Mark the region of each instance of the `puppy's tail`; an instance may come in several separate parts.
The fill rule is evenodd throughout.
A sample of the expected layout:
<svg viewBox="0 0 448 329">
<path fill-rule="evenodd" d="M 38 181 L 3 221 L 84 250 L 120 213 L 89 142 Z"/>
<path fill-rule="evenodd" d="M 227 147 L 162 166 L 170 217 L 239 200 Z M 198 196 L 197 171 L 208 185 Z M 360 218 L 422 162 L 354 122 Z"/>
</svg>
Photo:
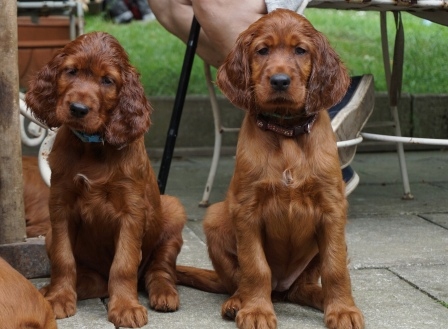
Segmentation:
<svg viewBox="0 0 448 329">
<path fill-rule="evenodd" d="M 176 265 L 177 282 L 178 284 L 195 288 L 204 291 L 214 293 L 228 293 L 226 288 L 218 276 L 216 272 L 212 270 L 196 268 L 195 267 Z"/>
</svg>

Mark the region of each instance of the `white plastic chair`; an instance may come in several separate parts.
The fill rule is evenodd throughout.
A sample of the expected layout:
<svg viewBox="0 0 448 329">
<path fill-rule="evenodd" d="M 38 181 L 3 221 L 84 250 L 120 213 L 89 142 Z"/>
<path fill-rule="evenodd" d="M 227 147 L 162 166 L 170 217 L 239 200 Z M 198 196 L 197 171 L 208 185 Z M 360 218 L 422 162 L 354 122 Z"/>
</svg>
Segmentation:
<svg viewBox="0 0 448 329">
<path fill-rule="evenodd" d="M 33 117 L 32 113 L 26 105 L 24 93 L 19 92 L 20 123 L 21 137 L 22 143 L 28 146 L 33 147 L 40 145 L 38 156 L 38 162 L 40 171 L 43 179 L 48 186 L 50 186 L 51 171 L 47 159 L 51 149 L 56 134 L 56 130 L 51 130 Z M 84 33 L 84 11 L 81 2 L 76 0 L 65 0 L 63 1 L 17 1 L 17 7 L 19 12 L 32 15 L 44 11 L 46 15 L 59 15 L 62 13 L 69 16 L 70 32 L 70 37 L 72 40 Z"/>
<path fill-rule="evenodd" d="M 218 165 L 221 151 L 222 138 L 222 134 L 226 132 L 239 132 L 239 127 L 234 127 L 234 128 L 223 126 L 221 118 L 221 111 L 217 100 L 215 87 L 212 81 L 210 66 L 204 62 L 204 72 L 209 94 L 214 121 L 214 129 L 215 135 L 214 148 L 210 170 L 203 193 L 202 199 L 199 203 L 200 207 L 209 207 L 209 200 Z M 353 158 L 358 144 L 363 140 L 362 136 L 358 134 L 358 135 L 351 139 L 343 140 L 337 142 L 337 145 L 340 150 L 340 157 L 349 158 Z M 303 0 L 297 12 L 302 14 L 307 6 L 309 1 L 307 0 Z M 369 92 L 373 95 L 373 77 L 372 82 L 366 93 Z M 373 109 L 373 101 L 371 105 Z"/>
</svg>

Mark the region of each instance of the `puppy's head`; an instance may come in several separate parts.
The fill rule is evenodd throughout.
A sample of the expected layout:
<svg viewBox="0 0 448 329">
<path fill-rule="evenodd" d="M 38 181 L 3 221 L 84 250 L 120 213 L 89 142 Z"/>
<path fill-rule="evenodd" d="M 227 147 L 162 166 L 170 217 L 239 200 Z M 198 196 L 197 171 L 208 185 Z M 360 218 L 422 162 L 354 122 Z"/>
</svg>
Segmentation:
<svg viewBox="0 0 448 329">
<path fill-rule="evenodd" d="M 330 46 L 326 38 L 312 26 L 306 18 L 292 11 L 283 9 L 277 9 L 261 18 L 240 34 L 233 49 L 227 57 L 223 65 L 218 69 L 217 80 L 217 85 L 233 104 L 240 108 L 256 113 L 261 112 L 277 112 L 282 115 L 296 114 L 300 111 L 306 111 L 307 115 L 328 109 L 340 101 L 345 94 L 350 83 L 350 79 L 344 66 L 335 52 Z"/>
<path fill-rule="evenodd" d="M 146 132 L 150 125 L 150 114 L 152 109 L 146 97 L 137 72 L 131 64 L 125 51 L 116 39 L 107 33 L 99 32 L 92 32 L 79 37 L 57 52 L 48 64 L 44 66 L 30 82 L 30 88 L 26 95 L 26 102 L 37 118 L 50 127 L 57 127 L 64 125 L 87 134 L 100 134 L 105 141 L 113 145 L 121 145 L 130 143 Z"/>
</svg>

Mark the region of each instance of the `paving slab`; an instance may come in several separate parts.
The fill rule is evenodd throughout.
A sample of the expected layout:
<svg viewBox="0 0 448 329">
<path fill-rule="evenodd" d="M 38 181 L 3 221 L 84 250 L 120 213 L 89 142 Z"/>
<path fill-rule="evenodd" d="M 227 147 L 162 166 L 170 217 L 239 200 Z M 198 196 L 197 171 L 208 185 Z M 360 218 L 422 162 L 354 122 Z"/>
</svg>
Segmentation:
<svg viewBox="0 0 448 329">
<path fill-rule="evenodd" d="M 441 264 L 439 265 L 421 265 L 401 267 L 391 267 L 390 270 L 398 275 L 405 280 L 433 298 L 448 305 L 448 282 L 447 278 L 448 268 L 448 264 Z"/>
<path fill-rule="evenodd" d="M 420 216 L 435 224 L 439 225 L 444 228 L 448 229 L 448 213 L 434 214 L 429 214 L 422 213 Z"/>
<path fill-rule="evenodd" d="M 347 227 L 347 237 L 348 251 L 350 258 L 350 267 L 355 268 L 379 268 L 394 266 L 415 265 L 422 264 L 426 265 L 439 264 L 448 264 L 448 231 L 440 226 L 431 223 L 415 215 L 404 215 L 400 216 L 373 216 L 351 219 Z"/>
<path fill-rule="evenodd" d="M 359 270 L 351 271 L 352 282 L 355 300 L 364 313 L 366 325 L 366 329 L 439 329 L 446 328 L 448 321 L 448 309 L 394 274 L 386 269 L 371 269 L 367 270 Z"/>
</svg>

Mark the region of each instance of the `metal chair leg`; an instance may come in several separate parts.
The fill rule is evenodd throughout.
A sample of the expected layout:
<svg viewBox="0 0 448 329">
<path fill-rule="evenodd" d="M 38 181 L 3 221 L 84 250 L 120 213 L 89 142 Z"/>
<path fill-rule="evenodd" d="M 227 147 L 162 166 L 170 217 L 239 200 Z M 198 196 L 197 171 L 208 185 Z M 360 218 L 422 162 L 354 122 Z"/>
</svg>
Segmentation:
<svg viewBox="0 0 448 329">
<path fill-rule="evenodd" d="M 387 23 L 386 12 L 380 12 L 380 18 L 383 56 L 383 60 L 390 104 L 390 109 L 393 121 L 394 121 L 395 134 L 398 138 L 402 136 L 398 113 L 398 102 L 401 95 L 402 77 L 404 54 L 404 32 L 400 13 L 394 13 L 397 28 L 396 32 L 392 72 L 390 65 L 390 60 L 387 35 Z M 413 199 L 410 188 L 406 162 L 404 151 L 403 143 L 397 141 L 397 151 L 401 173 L 404 193 L 403 198 L 408 200 Z"/>
</svg>

